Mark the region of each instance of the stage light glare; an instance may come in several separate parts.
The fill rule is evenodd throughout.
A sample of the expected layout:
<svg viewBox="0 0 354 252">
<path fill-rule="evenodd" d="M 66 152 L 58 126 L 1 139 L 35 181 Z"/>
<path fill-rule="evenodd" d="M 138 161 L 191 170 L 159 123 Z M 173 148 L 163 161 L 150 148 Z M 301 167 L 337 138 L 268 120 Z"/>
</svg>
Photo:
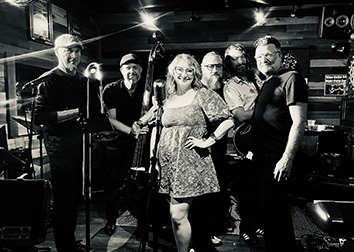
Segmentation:
<svg viewBox="0 0 354 252">
<path fill-rule="evenodd" d="M 258 8 L 257 9 L 254 14 L 255 19 L 257 23 L 257 25 L 262 25 L 266 23 L 265 20 L 265 15 L 263 11 L 264 10 L 262 10 Z"/>
<path fill-rule="evenodd" d="M 158 28 L 156 26 L 155 22 L 155 18 L 149 14 L 147 13 L 141 13 L 141 18 L 143 22 L 143 25 L 146 29 L 151 30 L 158 30 Z"/>
</svg>

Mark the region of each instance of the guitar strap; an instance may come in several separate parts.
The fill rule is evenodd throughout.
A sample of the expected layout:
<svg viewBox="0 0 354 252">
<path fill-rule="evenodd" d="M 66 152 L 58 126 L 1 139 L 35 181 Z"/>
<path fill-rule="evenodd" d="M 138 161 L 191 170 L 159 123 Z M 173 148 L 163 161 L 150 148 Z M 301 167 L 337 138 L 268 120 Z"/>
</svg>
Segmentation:
<svg viewBox="0 0 354 252">
<path fill-rule="evenodd" d="M 260 88 L 256 82 L 255 80 L 253 83 L 255 87 L 258 94 L 260 93 Z"/>
</svg>

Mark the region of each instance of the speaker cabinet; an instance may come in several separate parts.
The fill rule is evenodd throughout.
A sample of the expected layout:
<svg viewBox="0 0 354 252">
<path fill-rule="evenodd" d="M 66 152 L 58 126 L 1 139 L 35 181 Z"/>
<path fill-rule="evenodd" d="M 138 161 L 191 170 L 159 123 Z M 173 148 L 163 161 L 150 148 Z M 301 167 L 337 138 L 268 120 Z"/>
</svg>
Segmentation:
<svg viewBox="0 0 354 252">
<path fill-rule="evenodd" d="M 1 195 L 0 200 L 1 204 L 0 211 L 0 247 L 13 248 L 18 247 L 29 248 L 45 240 L 47 228 L 47 222 L 49 215 L 51 186 L 49 181 L 45 180 L 6 179 L 4 180 L 0 180 L 0 189 Z"/>
<path fill-rule="evenodd" d="M 354 6 L 325 6 L 322 11 L 322 15 L 320 27 L 320 37 L 322 38 L 341 39 L 345 39 L 349 38 L 354 31 Z"/>
</svg>

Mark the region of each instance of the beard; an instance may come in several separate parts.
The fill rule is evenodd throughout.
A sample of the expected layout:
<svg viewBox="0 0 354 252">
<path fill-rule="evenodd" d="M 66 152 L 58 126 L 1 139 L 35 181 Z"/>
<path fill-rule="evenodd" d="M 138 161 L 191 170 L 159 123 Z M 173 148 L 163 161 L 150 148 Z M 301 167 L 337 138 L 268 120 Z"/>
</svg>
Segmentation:
<svg viewBox="0 0 354 252">
<path fill-rule="evenodd" d="M 221 88 L 222 88 L 222 82 L 221 77 L 217 74 L 213 75 L 208 80 L 207 86 L 211 89 L 213 90 L 217 90 Z"/>
<path fill-rule="evenodd" d="M 77 70 L 77 65 L 71 62 L 69 62 L 66 66 L 67 69 L 71 72 L 76 72 Z"/>
</svg>

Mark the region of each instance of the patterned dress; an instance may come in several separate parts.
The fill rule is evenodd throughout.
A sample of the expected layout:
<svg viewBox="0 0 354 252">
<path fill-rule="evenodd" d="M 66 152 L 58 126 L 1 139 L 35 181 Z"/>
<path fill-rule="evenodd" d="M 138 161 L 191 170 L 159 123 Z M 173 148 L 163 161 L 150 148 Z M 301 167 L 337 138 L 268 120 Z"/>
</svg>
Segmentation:
<svg viewBox="0 0 354 252">
<path fill-rule="evenodd" d="M 185 142 L 190 135 L 200 139 L 208 136 L 207 121 L 214 125 L 218 125 L 222 121 L 231 117 L 228 107 L 219 95 L 215 92 L 206 88 L 198 89 L 192 103 L 185 106 L 173 108 L 164 108 L 164 112 L 162 116 L 162 123 L 163 127 L 158 148 L 158 158 L 161 169 L 161 178 L 159 192 L 167 194 L 174 198 L 194 197 L 199 195 L 216 192 L 220 190 L 214 165 L 210 154 L 210 150 L 197 148 L 189 149 L 185 148 Z"/>
</svg>

